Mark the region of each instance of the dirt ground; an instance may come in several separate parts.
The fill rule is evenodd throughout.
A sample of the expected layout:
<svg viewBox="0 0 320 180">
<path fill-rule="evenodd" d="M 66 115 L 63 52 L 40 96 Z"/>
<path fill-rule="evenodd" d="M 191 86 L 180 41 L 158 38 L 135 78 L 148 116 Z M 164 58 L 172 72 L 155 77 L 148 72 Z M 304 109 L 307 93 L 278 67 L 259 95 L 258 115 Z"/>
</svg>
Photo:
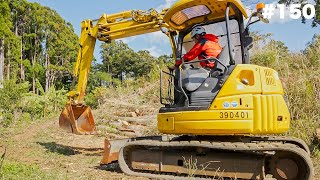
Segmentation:
<svg viewBox="0 0 320 180">
<path fill-rule="evenodd" d="M 108 166 L 100 166 L 99 163 L 103 153 L 103 144 L 105 137 L 94 135 L 81 136 L 63 132 L 58 127 L 58 118 L 56 117 L 47 121 L 39 123 L 35 123 L 18 133 L 13 133 L 11 137 L 2 137 L 0 140 L 0 153 L 4 152 L 4 148 L 6 147 L 6 155 L 5 160 L 15 161 L 28 164 L 36 164 L 42 169 L 47 172 L 54 172 L 58 177 L 58 179 L 145 179 L 143 178 L 126 176 L 126 175 L 122 173 L 116 163 Z"/>
<path fill-rule="evenodd" d="M 90 135 L 80 136 L 64 132 L 58 128 L 58 116 L 45 121 L 34 123 L 15 132 L 11 132 L 9 136 L 4 137 L 0 137 L 0 156 L 6 146 L 6 160 L 15 161 L 28 164 L 35 164 L 40 167 L 43 171 L 50 173 L 54 173 L 58 179 L 138 179 L 147 179 L 142 177 L 134 177 L 123 174 L 116 163 L 106 166 L 102 166 L 98 165 L 103 153 L 103 144 L 105 137 L 104 135 Z M 315 180 L 320 180 L 319 168 L 316 165 L 315 169 L 316 175 Z"/>
</svg>

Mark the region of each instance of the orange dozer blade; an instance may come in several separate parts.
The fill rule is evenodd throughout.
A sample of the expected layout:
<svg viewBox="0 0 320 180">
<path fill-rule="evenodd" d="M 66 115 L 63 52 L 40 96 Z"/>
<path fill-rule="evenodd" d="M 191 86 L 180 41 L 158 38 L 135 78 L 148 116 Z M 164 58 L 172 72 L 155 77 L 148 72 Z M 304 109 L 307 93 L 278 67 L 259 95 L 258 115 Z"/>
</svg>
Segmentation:
<svg viewBox="0 0 320 180">
<path fill-rule="evenodd" d="M 71 105 L 68 102 L 60 115 L 59 120 L 59 124 L 60 128 L 64 129 L 68 132 L 70 132 L 76 134 L 91 134 L 95 132 L 96 131 L 96 127 L 95 125 L 93 116 L 90 107 L 84 105 L 78 106 L 80 105 Z"/>
</svg>

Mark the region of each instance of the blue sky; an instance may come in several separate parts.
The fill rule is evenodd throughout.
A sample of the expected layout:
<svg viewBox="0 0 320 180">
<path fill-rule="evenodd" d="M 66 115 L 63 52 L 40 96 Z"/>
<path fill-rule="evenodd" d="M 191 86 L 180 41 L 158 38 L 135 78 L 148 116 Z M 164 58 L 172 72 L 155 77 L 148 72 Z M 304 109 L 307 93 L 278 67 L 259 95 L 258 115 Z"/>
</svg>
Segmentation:
<svg viewBox="0 0 320 180">
<path fill-rule="evenodd" d="M 161 9 L 174 3 L 177 0 L 103 0 L 105 1 L 97 0 L 28 0 L 31 2 L 37 2 L 42 5 L 47 6 L 55 10 L 67 21 L 73 24 L 75 31 L 79 36 L 80 32 L 80 22 L 86 19 L 98 19 L 102 13 L 111 14 L 122 11 L 135 9 L 146 10 L 153 8 Z M 280 20 L 276 13 L 270 20 L 270 24 L 258 23 L 252 26 L 250 31 L 259 31 L 263 33 L 272 33 L 274 39 L 283 41 L 290 50 L 296 52 L 305 48 L 307 43 L 310 41 L 315 33 L 320 33 L 320 27 L 311 28 L 310 23 L 302 24 L 300 19 L 296 20 L 292 20 L 287 17 L 283 20 Z M 123 39 L 124 42 L 128 43 L 130 47 L 136 51 L 143 49 L 149 50 L 152 55 L 157 56 L 164 54 L 170 54 L 171 50 L 169 42 L 165 36 L 159 32 Z M 96 46 L 94 56 L 100 61 L 99 47 L 101 43 L 97 43 Z M 271 3 L 274 1 L 264 1 L 267 3 Z"/>
</svg>

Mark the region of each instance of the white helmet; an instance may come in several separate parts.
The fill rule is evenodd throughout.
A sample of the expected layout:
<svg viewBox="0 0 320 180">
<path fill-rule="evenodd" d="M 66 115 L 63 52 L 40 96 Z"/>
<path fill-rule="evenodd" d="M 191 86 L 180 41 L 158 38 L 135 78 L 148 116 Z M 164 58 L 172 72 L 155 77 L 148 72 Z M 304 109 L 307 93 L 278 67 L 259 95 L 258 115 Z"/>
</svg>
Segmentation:
<svg viewBox="0 0 320 180">
<path fill-rule="evenodd" d="M 192 38 L 197 34 L 201 35 L 205 35 L 206 33 L 205 29 L 203 27 L 199 26 L 195 27 L 191 32 L 191 38 Z"/>
</svg>

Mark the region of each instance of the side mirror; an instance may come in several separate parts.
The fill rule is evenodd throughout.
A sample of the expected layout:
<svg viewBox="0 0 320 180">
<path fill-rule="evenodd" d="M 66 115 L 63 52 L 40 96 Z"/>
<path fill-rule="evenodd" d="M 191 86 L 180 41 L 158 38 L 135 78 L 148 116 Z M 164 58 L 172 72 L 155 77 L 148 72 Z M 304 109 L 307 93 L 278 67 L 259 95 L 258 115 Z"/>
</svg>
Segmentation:
<svg viewBox="0 0 320 180">
<path fill-rule="evenodd" d="M 265 23 L 269 23 L 269 20 L 268 19 L 263 17 L 262 14 L 258 14 L 258 16 L 259 20 Z"/>
<path fill-rule="evenodd" d="M 247 24 L 245 28 L 245 29 L 249 29 L 247 28 L 252 24 L 257 23 L 255 22 L 261 21 L 265 23 L 269 23 L 269 20 L 266 18 L 264 18 L 262 12 L 263 14 L 263 9 L 265 6 L 265 4 L 263 3 L 258 3 L 256 6 L 256 12 L 253 12 L 250 16 Z M 251 19 L 252 21 L 252 17 L 256 17 L 259 19 L 254 21 L 252 23 Z"/>
<path fill-rule="evenodd" d="M 263 17 L 262 12 L 263 14 L 263 10 L 265 6 L 265 4 L 263 3 L 258 3 L 256 6 L 256 11 L 257 9 L 256 14 L 257 12 L 256 16 L 260 19 L 259 20 L 265 23 L 269 23 L 269 20 L 268 19 Z"/>
</svg>

